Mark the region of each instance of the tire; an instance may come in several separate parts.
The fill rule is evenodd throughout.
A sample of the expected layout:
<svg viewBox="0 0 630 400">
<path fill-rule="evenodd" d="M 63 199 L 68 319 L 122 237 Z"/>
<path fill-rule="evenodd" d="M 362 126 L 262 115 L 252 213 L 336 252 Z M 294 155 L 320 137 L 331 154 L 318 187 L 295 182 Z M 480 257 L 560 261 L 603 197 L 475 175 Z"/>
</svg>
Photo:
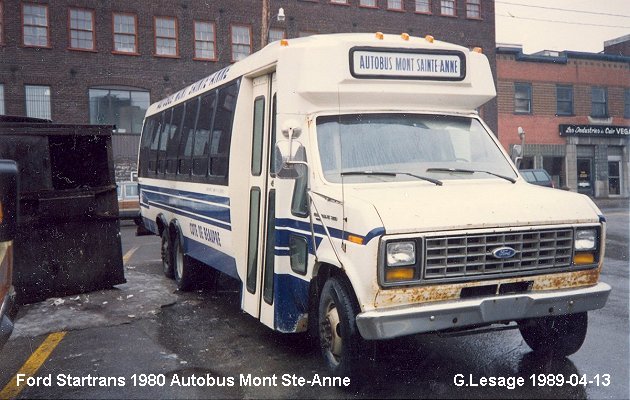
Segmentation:
<svg viewBox="0 0 630 400">
<path fill-rule="evenodd" d="M 174 277 L 173 261 L 172 244 L 169 237 L 169 231 L 167 227 L 165 227 L 162 232 L 161 237 L 161 255 L 163 270 L 164 275 L 168 278 L 173 279 Z"/>
<path fill-rule="evenodd" d="M 183 245 L 181 241 L 179 233 L 176 233 L 173 243 L 173 264 L 174 276 L 177 286 L 180 291 L 189 291 L 194 289 L 196 285 L 197 271 L 197 265 L 184 254 Z"/>
<path fill-rule="evenodd" d="M 363 356 L 364 341 L 359 332 L 356 323 L 356 319 L 359 309 L 348 283 L 337 277 L 331 277 L 325 282 L 320 298 L 318 312 L 318 329 L 321 351 L 328 368 L 334 376 L 356 378 Z"/>
<path fill-rule="evenodd" d="M 581 313 L 530 319 L 531 320 L 519 321 L 519 329 L 523 338 L 528 345 L 534 352 L 559 357 L 566 357 L 578 351 L 582 345 L 586 337 L 588 321 L 587 312 Z"/>
</svg>

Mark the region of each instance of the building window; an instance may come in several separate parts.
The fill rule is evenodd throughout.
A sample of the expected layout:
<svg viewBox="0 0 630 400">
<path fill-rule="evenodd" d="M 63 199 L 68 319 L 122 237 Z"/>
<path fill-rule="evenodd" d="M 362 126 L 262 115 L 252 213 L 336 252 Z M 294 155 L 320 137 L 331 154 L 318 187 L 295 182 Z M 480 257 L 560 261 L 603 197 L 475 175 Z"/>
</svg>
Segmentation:
<svg viewBox="0 0 630 400">
<path fill-rule="evenodd" d="M 625 89 L 624 94 L 624 118 L 630 119 L 630 89 Z"/>
<path fill-rule="evenodd" d="M 122 14 L 117 13 L 113 14 L 114 46 L 114 52 L 123 53 L 136 54 L 138 53 L 137 42 L 137 18 L 135 14 Z"/>
<path fill-rule="evenodd" d="M 387 9 L 392 10 L 403 10 L 403 7 L 402 0 L 388 0 L 387 3 Z"/>
<path fill-rule="evenodd" d="M 607 92 L 606 88 L 596 87 L 592 87 L 592 111 L 591 116 L 597 118 L 608 118 L 607 96 Z"/>
<path fill-rule="evenodd" d="M 138 134 L 141 132 L 143 119 L 149 104 L 149 92 L 145 90 L 133 88 L 89 88 L 90 124 L 107 124 L 116 125 L 116 132 L 121 133 L 131 133 Z"/>
<path fill-rule="evenodd" d="M 319 34 L 317 33 L 319 32 L 309 31 L 301 31 L 298 33 L 298 37 L 306 37 Z"/>
<path fill-rule="evenodd" d="M 94 12 L 90 10 L 78 9 L 70 9 L 69 12 L 70 49 L 89 50 L 94 50 L 94 44 L 95 40 L 94 35 Z"/>
<path fill-rule="evenodd" d="M 46 5 L 26 4 L 22 4 L 22 11 L 23 37 L 23 45 L 33 47 L 49 47 L 48 7 Z"/>
<path fill-rule="evenodd" d="M 27 117 L 47 119 L 51 119 L 51 90 L 49 86 L 29 85 L 25 85 L 26 113 Z"/>
<path fill-rule="evenodd" d="M 177 20 L 172 17 L 155 17 L 155 54 L 159 56 L 174 57 L 178 56 Z"/>
<path fill-rule="evenodd" d="M 281 29 L 273 28 L 269 30 L 268 44 L 269 43 L 271 43 L 286 38 L 286 34 L 285 30 Z"/>
<path fill-rule="evenodd" d="M 415 3 L 415 12 L 420 13 L 430 13 L 430 0 L 416 0 Z"/>
<path fill-rule="evenodd" d="M 456 1 L 454 0 L 441 0 L 441 15 L 454 16 L 456 15 Z"/>
<path fill-rule="evenodd" d="M 476 19 L 481 19 L 481 0 L 466 0 L 466 16 L 467 18 Z"/>
<path fill-rule="evenodd" d="M 360 0 L 359 6 L 363 7 L 377 8 L 377 0 Z"/>
<path fill-rule="evenodd" d="M 194 21 L 195 59 L 208 60 L 216 60 L 215 45 L 216 40 L 215 33 L 215 23 L 198 21 Z"/>
<path fill-rule="evenodd" d="M 531 114 L 532 110 L 531 108 L 532 100 L 532 91 L 531 84 L 527 83 L 515 83 L 514 86 L 515 93 L 514 102 L 514 109 L 515 113 L 522 114 Z"/>
<path fill-rule="evenodd" d="M 231 31 L 232 61 L 238 61 L 243 59 L 248 56 L 251 52 L 251 34 L 250 27 L 246 26 L 238 25 L 231 25 Z"/>
<path fill-rule="evenodd" d="M 5 115 L 5 110 L 4 91 L 4 84 L 0 84 L 0 115 Z"/>
<path fill-rule="evenodd" d="M 330 3 L 336 4 L 340 4 L 347 5 L 348 3 L 348 1 L 346 0 L 330 0 Z"/>
<path fill-rule="evenodd" d="M 574 115 L 573 106 L 573 87 L 564 85 L 557 85 L 556 89 L 557 101 L 557 115 Z"/>
</svg>

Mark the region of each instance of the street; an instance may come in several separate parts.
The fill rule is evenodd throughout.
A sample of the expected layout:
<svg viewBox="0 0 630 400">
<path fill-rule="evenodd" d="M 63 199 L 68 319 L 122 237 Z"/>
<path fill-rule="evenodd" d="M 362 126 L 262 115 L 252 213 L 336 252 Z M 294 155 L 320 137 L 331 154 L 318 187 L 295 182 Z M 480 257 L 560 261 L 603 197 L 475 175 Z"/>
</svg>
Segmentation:
<svg viewBox="0 0 630 400">
<path fill-rule="evenodd" d="M 512 330 L 459 337 L 423 335 L 377 343 L 371 347 L 371 364 L 366 366 L 365 381 L 346 389 L 337 382 L 324 381 L 328 376 L 318 349 L 299 335 L 285 335 L 273 332 L 240 310 L 237 282 L 222 277 L 217 288 L 185 293 L 177 292 L 174 283 L 162 275 L 159 238 L 155 236 L 136 237 L 134 224 L 122 223 L 121 231 L 127 283 L 113 289 L 46 301 L 21 307 L 12 337 L 0 354 L 0 397 L 35 398 L 440 398 L 593 398 L 622 399 L 630 397 L 629 336 L 628 306 L 629 302 L 629 211 L 626 203 L 625 208 L 613 207 L 602 209 L 608 220 L 607 252 L 601 280 L 611 285 L 613 290 L 605 308 L 589 313 L 589 329 L 585 343 L 579 352 L 563 360 L 540 359 L 532 353 L 517 330 Z M 57 340 L 49 355 L 38 351 L 43 342 Z M 24 380 L 30 374 L 41 379 Z M 66 332 L 55 337 L 50 333 Z"/>
</svg>

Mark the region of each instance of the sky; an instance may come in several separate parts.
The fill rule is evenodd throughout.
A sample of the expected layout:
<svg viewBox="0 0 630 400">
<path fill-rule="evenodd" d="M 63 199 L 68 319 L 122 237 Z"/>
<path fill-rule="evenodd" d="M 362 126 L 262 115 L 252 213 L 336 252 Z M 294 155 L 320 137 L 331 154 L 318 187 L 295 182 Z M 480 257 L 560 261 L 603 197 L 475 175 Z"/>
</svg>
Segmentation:
<svg viewBox="0 0 630 400">
<path fill-rule="evenodd" d="M 496 38 L 497 44 L 519 44 L 523 46 L 524 53 L 529 54 L 543 50 L 566 50 L 590 52 L 602 52 L 604 41 L 630 34 L 630 0 L 495 0 L 496 28 Z"/>
</svg>

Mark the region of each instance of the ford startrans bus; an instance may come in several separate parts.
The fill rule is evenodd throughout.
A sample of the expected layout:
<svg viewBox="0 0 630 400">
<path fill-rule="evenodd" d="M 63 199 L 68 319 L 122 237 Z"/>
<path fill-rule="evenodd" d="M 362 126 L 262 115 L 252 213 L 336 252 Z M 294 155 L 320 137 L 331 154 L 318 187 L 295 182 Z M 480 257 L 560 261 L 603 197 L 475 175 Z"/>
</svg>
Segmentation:
<svg viewBox="0 0 630 400">
<path fill-rule="evenodd" d="M 438 331 L 472 332 L 481 327 L 517 327 L 528 345 L 536 352 L 565 356 L 577 352 L 586 337 L 587 312 L 605 306 L 611 287 L 598 281 L 604 258 L 605 218 L 587 196 L 527 184 L 476 110 L 496 95 L 488 60 L 482 52 L 432 39 L 376 33 L 325 35 L 278 41 L 150 106 L 145 116 L 139 155 L 140 210 L 145 228 L 161 236 L 164 273 L 174 279 L 181 290 L 193 288 L 205 271 L 219 271 L 241 282 L 241 309 L 273 330 L 287 333 L 310 331 L 319 338 L 323 356 L 333 375 L 353 376 L 366 356 L 365 346 L 371 341 Z"/>
</svg>

